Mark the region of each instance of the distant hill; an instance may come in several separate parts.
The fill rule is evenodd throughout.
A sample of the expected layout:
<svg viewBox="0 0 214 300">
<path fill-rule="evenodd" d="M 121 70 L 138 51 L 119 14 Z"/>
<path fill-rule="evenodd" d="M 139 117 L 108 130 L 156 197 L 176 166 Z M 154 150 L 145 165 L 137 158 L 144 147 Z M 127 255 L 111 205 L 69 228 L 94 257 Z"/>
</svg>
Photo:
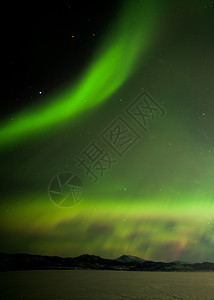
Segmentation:
<svg viewBox="0 0 214 300">
<path fill-rule="evenodd" d="M 127 255 L 123 255 L 118 258 L 116 258 L 116 261 L 123 262 L 123 263 L 138 262 L 138 263 L 146 261 L 143 259 L 135 256 Z"/>
<path fill-rule="evenodd" d="M 72 257 L 63 258 L 56 256 L 51 256 L 33 255 L 29 254 L 21 253 L 12 254 L 0 253 L 0 271 L 21 270 L 72 270 L 76 269 L 113 270 L 140 271 L 163 271 L 167 272 L 172 271 L 214 271 L 214 263 L 205 262 L 201 263 L 192 263 L 178 262 L 180 261 L 166 263 L 162 262 L 147 261 L 141 258 L 134 256 L 127 255 L 123 255 L 118 258 L 114 259 L 105 259 L 99 256 L 91 255 L 87 254 L 72 258 Z"/>
<path fill-rule="evenodd" d="M 192 264 L 192 262 L 186 261 L 174 260 L 173 262 L 177 263 L 178 264 Z"/>
</svg>

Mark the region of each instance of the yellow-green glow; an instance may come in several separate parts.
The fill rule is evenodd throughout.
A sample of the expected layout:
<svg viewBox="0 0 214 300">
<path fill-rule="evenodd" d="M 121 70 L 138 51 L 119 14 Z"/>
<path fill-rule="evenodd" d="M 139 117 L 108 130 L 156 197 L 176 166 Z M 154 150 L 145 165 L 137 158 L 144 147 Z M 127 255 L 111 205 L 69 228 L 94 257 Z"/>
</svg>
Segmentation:
<svg viewBox="0 0 214 300">
<path fill-rule="evenodd" d="M 214 241 L 212 234 L 212 222 L 210 212 L 214 210 L 214 205 L 209 201 L 201 201 L 197 199 L 190 201 L 182 202 L 178 199 L 172 203 L 168 201 L 153 200 L 153 201 L 139 199 L 135 202 L 129 201 L 126 204 L 110 199 L 103 200 L 101 204 L 99 200 L 85 200 L 70 209 L 60 209 L 45 199 L 31 198 L 32 202 L 28 203 L 27 197 L 18 205 L 9 207 L 10 214 L 3 216 L 1 220 L 1 225 L 2 231 L 7 237 L 14 236 L 15 232 L 21 240 L 19 244 L 20 250 L 22 246 L 30 252 L 47 254 L 58 254 L 66 256 L 74 256 L 81 253 L 101 254 L 107 257 L 115 257 L 124 253 L 136 255 L 149 259 L 171 260 L 179 259 L 184 252 L 187 256 L 190 252 L 193 258 L 197 255 L 200 259 L 206 251 L 203 244 L 203 238 L 206 236 L 213 245 Z M 25 237 L 29 244 L 24 243 Z M 55 249 L 53 253 L 51 249 Z"/>
</svg>

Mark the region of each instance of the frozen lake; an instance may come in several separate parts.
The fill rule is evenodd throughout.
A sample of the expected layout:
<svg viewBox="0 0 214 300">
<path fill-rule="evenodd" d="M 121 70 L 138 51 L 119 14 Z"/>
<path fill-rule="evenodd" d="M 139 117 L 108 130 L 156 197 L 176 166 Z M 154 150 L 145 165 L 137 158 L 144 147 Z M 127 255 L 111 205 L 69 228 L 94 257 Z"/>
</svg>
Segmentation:
<svg viewBox="0 0 214 300">
<path fill-rule="evenodd" d="M 214 299 L 214 272 L 168 272 L 139 272 L 117 271 L 78 270 L 70 270 L 66 271 L 62 270 L 46 271 L 22 271 L 0 272 L 0 279 L 1 299 L 80 299 L 106 300 L 115 299 L 144 300 L 153 299 L 198 299 L 202 300 L 209 299 Z"/>
</svg>

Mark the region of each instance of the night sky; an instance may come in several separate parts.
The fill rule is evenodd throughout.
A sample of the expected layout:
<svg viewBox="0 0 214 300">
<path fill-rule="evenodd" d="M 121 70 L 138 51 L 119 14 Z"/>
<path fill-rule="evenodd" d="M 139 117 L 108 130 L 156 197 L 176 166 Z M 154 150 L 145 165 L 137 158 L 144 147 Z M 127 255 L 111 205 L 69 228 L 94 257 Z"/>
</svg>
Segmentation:
<svg viewBox="0 0 214 300">
<path fill-rule="evenodd" d="M 18 252 L 47 255 L 76 256 L 87 253 L 109 258 L 115 258 L 124 254 L 138 256 L 148 260 L 165 261 L 179 260 L 193 262 L 214 261 L 214 68 L 214 2 L 209 0 L 180 1 L 158 0 L 100 2 L 91 2 L 87 4 L 76 1 L 61 1 L 50 6 L 33 1 L 30 6 L 8 3 L 2 9 L 5 19 L 2 29 L 2 69 L 3 83 L 1 92 L 0 153 L 1 174 L 0 223 L 1 252 L 13 253 Z"/>
</svg>

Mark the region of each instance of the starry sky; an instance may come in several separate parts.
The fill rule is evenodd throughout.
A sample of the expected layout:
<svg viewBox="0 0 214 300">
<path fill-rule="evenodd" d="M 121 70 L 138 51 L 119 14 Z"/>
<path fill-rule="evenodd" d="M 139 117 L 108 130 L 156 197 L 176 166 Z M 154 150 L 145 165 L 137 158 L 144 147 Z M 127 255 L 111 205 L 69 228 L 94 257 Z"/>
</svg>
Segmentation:
<svg viewBox="0 0 214 300">
<path fill-rule="evenodd" d="M 87 253 L 109 258 L 115 258 L 123 254 L 134 255 L 150 260 L 163 261 L 179 260 L 193 262 L 214 261 L 214 136 L 213 132 L 214 106 L 214 41 L 213 37 L 214 21 L 214 2 L 210 0 L 179 1 L 131 0 L 97 4 L 93 2 L 84 6 L 76 1 L 65 1 L 47 6 L 36 2 L 30 6 L 8 3 L 3 8 L 6 19 L 3 29 L 3 87 L 1 92 L 0 131 L 1 196 L 0 201 L 0 251 L 9 253 L 20 252 L 45 255 L 76 256 Z"/>
</svg>

